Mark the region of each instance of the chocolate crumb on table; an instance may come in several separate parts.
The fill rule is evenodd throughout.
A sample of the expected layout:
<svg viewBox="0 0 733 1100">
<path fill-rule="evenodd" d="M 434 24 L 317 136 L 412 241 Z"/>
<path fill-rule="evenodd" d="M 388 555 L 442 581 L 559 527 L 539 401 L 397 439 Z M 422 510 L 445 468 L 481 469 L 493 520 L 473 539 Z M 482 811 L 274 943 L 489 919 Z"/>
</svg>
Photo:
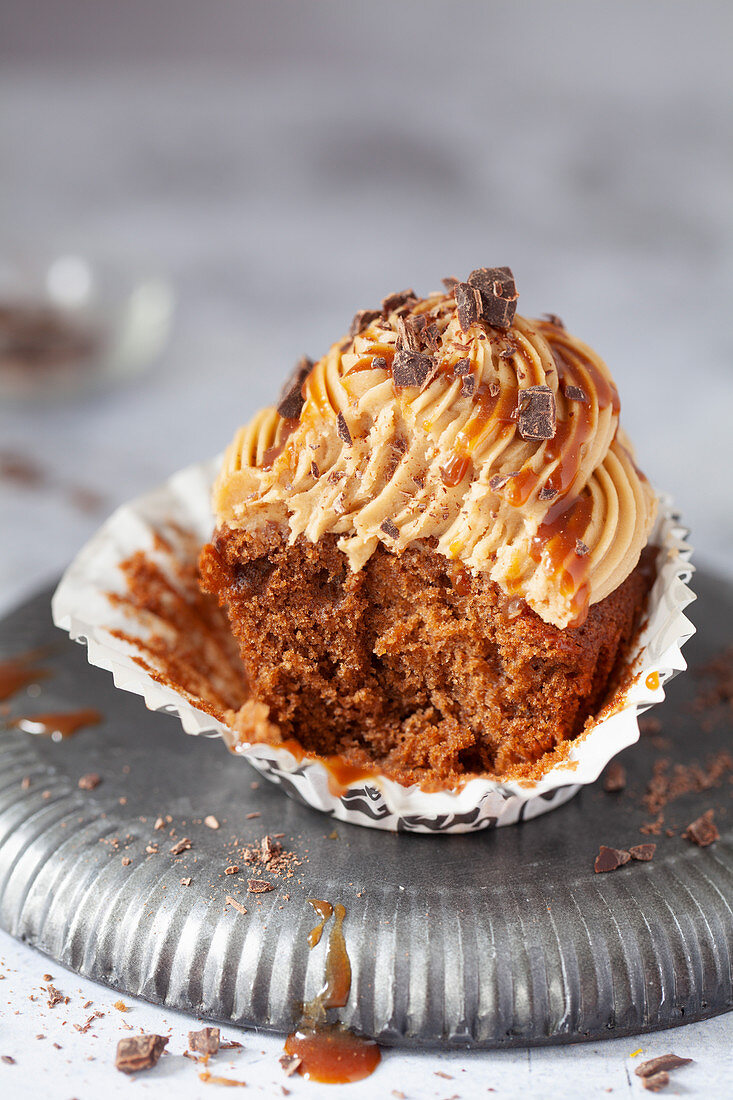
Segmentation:
<svg viewBox="0 0 733 1100">
<path fill-rule="evenodd" d="M 52 1008 L 59 1004 L 69 1004 L 69 997 L 65 995 L 53 985 L 49 983 L 46 988 L 48 995 L 48 1007 Z"/>
<path fill-rule="evenodd" d="M 642 1087 L 647 1090 L 655 1092 L 662 1090 L 668 1086 L 670 1079 L 669 1075 L 664 1069 L 641 1079 Z"/>
<path fill-rule="evenodd" d="M 635 1074 L 643 1078 L 651 1076 L 661 1071 L 665 1071 L 672 1070 L 691 1063 L 693 1060 L 689 1058 L 682 1058 L 672 1053 L 668 1053 L 648 1060 L 635 1067 Z"/>
<path fill-rule="evenodd" d="M 684 837 L 700 847 L 707 847 L 719 838 L 720 834 L 713 820 L 714 813 L 714 809 L 709 809 L 704 814 L 688 825 L 683 834 Z"/>
<path fill-rule="evenodd" d="M 220 1029 L 217 1027 L 205 1027 L 200 1030 L 188 1032 L 188 1049 L 195 1052 L 212 1056 L 216 1054 L 220 1048 Z"/>
<path fill-rule="evenodd" d="M 297 1070 L 301 1064 L 302 1059 L 296 1055 L 282 1054 L 279 1059 L 279 1063 L 287 1077 L 292 1076 Z"/>
<path fill-rule="evenodd" d="M 228 895 L 225 898 L 225 904 L 232 906 L 237 912 L 243 915 L 247 915 L 248 911 L 245 907 L 234 898 Z"/>
<path fill-rule="evenodd" d="M 121 1039 L 118 1043 L 115 1062 L 115 1068 L 127 1074 L 132 1074 L 155 1066 L 169 1041 L 169 1037 L 152 1034 L 143 1034 Z"/>
</svg>

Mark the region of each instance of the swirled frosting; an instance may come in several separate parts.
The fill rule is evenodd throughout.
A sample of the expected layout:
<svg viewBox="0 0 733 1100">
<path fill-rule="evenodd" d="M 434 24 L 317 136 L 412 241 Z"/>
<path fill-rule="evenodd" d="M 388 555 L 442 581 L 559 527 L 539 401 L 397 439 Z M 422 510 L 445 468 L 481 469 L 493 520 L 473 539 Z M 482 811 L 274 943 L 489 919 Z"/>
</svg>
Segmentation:
<svg viewBox="0 0 733 1100">
<path fill-rule="evenodd" d="M 332 532 L 354 571 L 361 569 L 380 541 L 395 554 L 423 539 L 469 573 L 486 573 L 510 598 L 521 597 L 544 620 L 560 628 L 581 623 L 589 605 L 603 599 L 631 573 L 649 536 L 656 508 L 655 495 L 634 462 L 630 444 L 619 426 L 619 397 L 606 365 L 592 349 L 568 333 L 557 319 L 528 320 L 518 316 L 504 329 L 458 314 L 455 288 L 417 300 L 410 291 L 385 300 L 383 311 L 358 315 L 349 337 L 334 344 L 293 391 L 296 401 L 261 410 L 236 436 L 227 451 L 212 499 L 219 526 L 250 527 L 274 521 L 287 529 L 292 542 L 301 534 L 313 542 Z M 522 426 L 522 410 L 535 392 L 552 406 L 552 424 L 544 439 Z M 404 364 L 416 346 L 421 372 L 406 378 Z"/>
</svg>

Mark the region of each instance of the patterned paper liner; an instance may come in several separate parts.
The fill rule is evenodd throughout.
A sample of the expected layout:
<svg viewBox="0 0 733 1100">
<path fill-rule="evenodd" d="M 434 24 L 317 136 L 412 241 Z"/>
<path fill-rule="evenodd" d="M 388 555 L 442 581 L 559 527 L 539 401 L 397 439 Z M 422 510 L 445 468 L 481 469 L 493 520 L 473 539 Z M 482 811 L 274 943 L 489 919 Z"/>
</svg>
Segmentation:
<svg viewBox="0 0 733 1100">
<path fill-rule="evenodd" d="M 540 780 L 503 782 L 474 777 L 459 790 L 429 792 L 377 775 L 356 780 L 335 793 L 332 777 L 323 762 L 314 757 L 297 758 L 286 748 L 264 744 L 236 745 L 236 752 L 293 798 L 342 820 L 379 829 L 428 833 L 472 831 L 511 824 L 546 812 L 568 801 L 581 786 L 594 782 L 609 761 L 639 738 L 638 716 L 664 697 L 664 684 L 687 666 L 680 649 L 696 630 L 683 611 L 696 597 L 687 584 L 693 571 L 686 534 L 668 496 L 661 496 L 658 520 L 650 540 L 660 547 L 657 577 L 650 594 L 646 622 L 629 662 L 636 675 L 592 728 L 574 743 L 566 759 L 550 768 Z M 148 708 L 178 715 L 186 733 L 231 738 L 225 724 L 196 707 L 173 687 L 155 681 L 136 661 L 139 650 L 110 632 L 129 629 L 129 620 L 110 601 L 108 592 L 125 590 L 120 564 L 136 551 L 151 551 L 156 532 L 171 524 L 203 543 L 211 533 L 210 490 L 220 459 L 182 470 L 162 486 L 119 508 L 83 548 L 62 578 L 52 602 L 54 623 L 87 647 L 89 662 L 113 673 L 115 686 L 142 695 Z"/>
</svg>

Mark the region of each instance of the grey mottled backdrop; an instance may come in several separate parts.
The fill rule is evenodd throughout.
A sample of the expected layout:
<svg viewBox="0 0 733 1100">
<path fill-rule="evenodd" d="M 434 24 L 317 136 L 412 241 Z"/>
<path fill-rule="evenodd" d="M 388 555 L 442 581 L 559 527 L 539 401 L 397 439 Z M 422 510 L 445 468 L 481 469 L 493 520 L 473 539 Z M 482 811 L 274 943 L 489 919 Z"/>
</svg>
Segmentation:
<svg viewBox="0 0 733 1100">
<path fill-rule="evenodd" d="M 727 0 L 518 3 L 418 0 L 369 3 L 219 0 L 0 0 L 0 246 L 45 254 L 73 247 L 121 266 L 166 272 L 178 287 L 179 307 L 172 344 L 154 371 L 124 389 L 51 407 L 0 407 L 0 446 L 35 455 L 56 473 L 56 483 L 75 478 L 103 492 L 107 509 L 181 466 L 220 450 L 238 424 L 271 395 L 299 353 L 321 354 L 357 309 L 406 284 L 427 292 L 446 274 L 462 275 L 475 265 L 509 263 L 515 270 L 525 314 L 554 311 L 606 357 L 620 385 L 626 426 L 653 481 L 674 493 L 691 523 L 700 557 L 733 574 L 731 301 L 733 172 L 731 142 L 733 6 Z M 78 513 L 52 485 L 30 492 L 0 482 L 0 601 L 4 606 L 62 567 L 101 517 Z"/>
</svg>

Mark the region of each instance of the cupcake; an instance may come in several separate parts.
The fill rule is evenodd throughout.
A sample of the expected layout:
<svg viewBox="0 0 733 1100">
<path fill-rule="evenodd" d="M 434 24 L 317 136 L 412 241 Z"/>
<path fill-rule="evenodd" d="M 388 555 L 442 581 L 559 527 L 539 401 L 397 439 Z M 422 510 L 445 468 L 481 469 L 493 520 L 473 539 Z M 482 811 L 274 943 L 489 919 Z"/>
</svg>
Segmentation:
<svg viewBox="0 0 733 1100">
<path fill-rule="evenodd" d="M 245 666 L 250 695 L 231 722 L 235 743 L 284 746 L 427 791 L 458 790 L 477 775 L 503 782 L 537 780 L 581 733 L 624 677 L 655 573 L 655 551 L 647 546 L 658 503 L 620 426 L 618 392 L 602 358 L 568 331 L 557 317 L 529 321 L 516 313 L 517 291 L 509 268 L 479 268 L 464 282 L 445 280 L 445 291 L 419 298 L 411 289 L 387 296 L 379 308 L 357 312 L 349 332 L 317 362 L 301 359 L 275 406 L 263 409 L 235 435 L 212 490 L 216 529 L 200 555 L 201 586 L 224 607 Z"/>
</svg>

